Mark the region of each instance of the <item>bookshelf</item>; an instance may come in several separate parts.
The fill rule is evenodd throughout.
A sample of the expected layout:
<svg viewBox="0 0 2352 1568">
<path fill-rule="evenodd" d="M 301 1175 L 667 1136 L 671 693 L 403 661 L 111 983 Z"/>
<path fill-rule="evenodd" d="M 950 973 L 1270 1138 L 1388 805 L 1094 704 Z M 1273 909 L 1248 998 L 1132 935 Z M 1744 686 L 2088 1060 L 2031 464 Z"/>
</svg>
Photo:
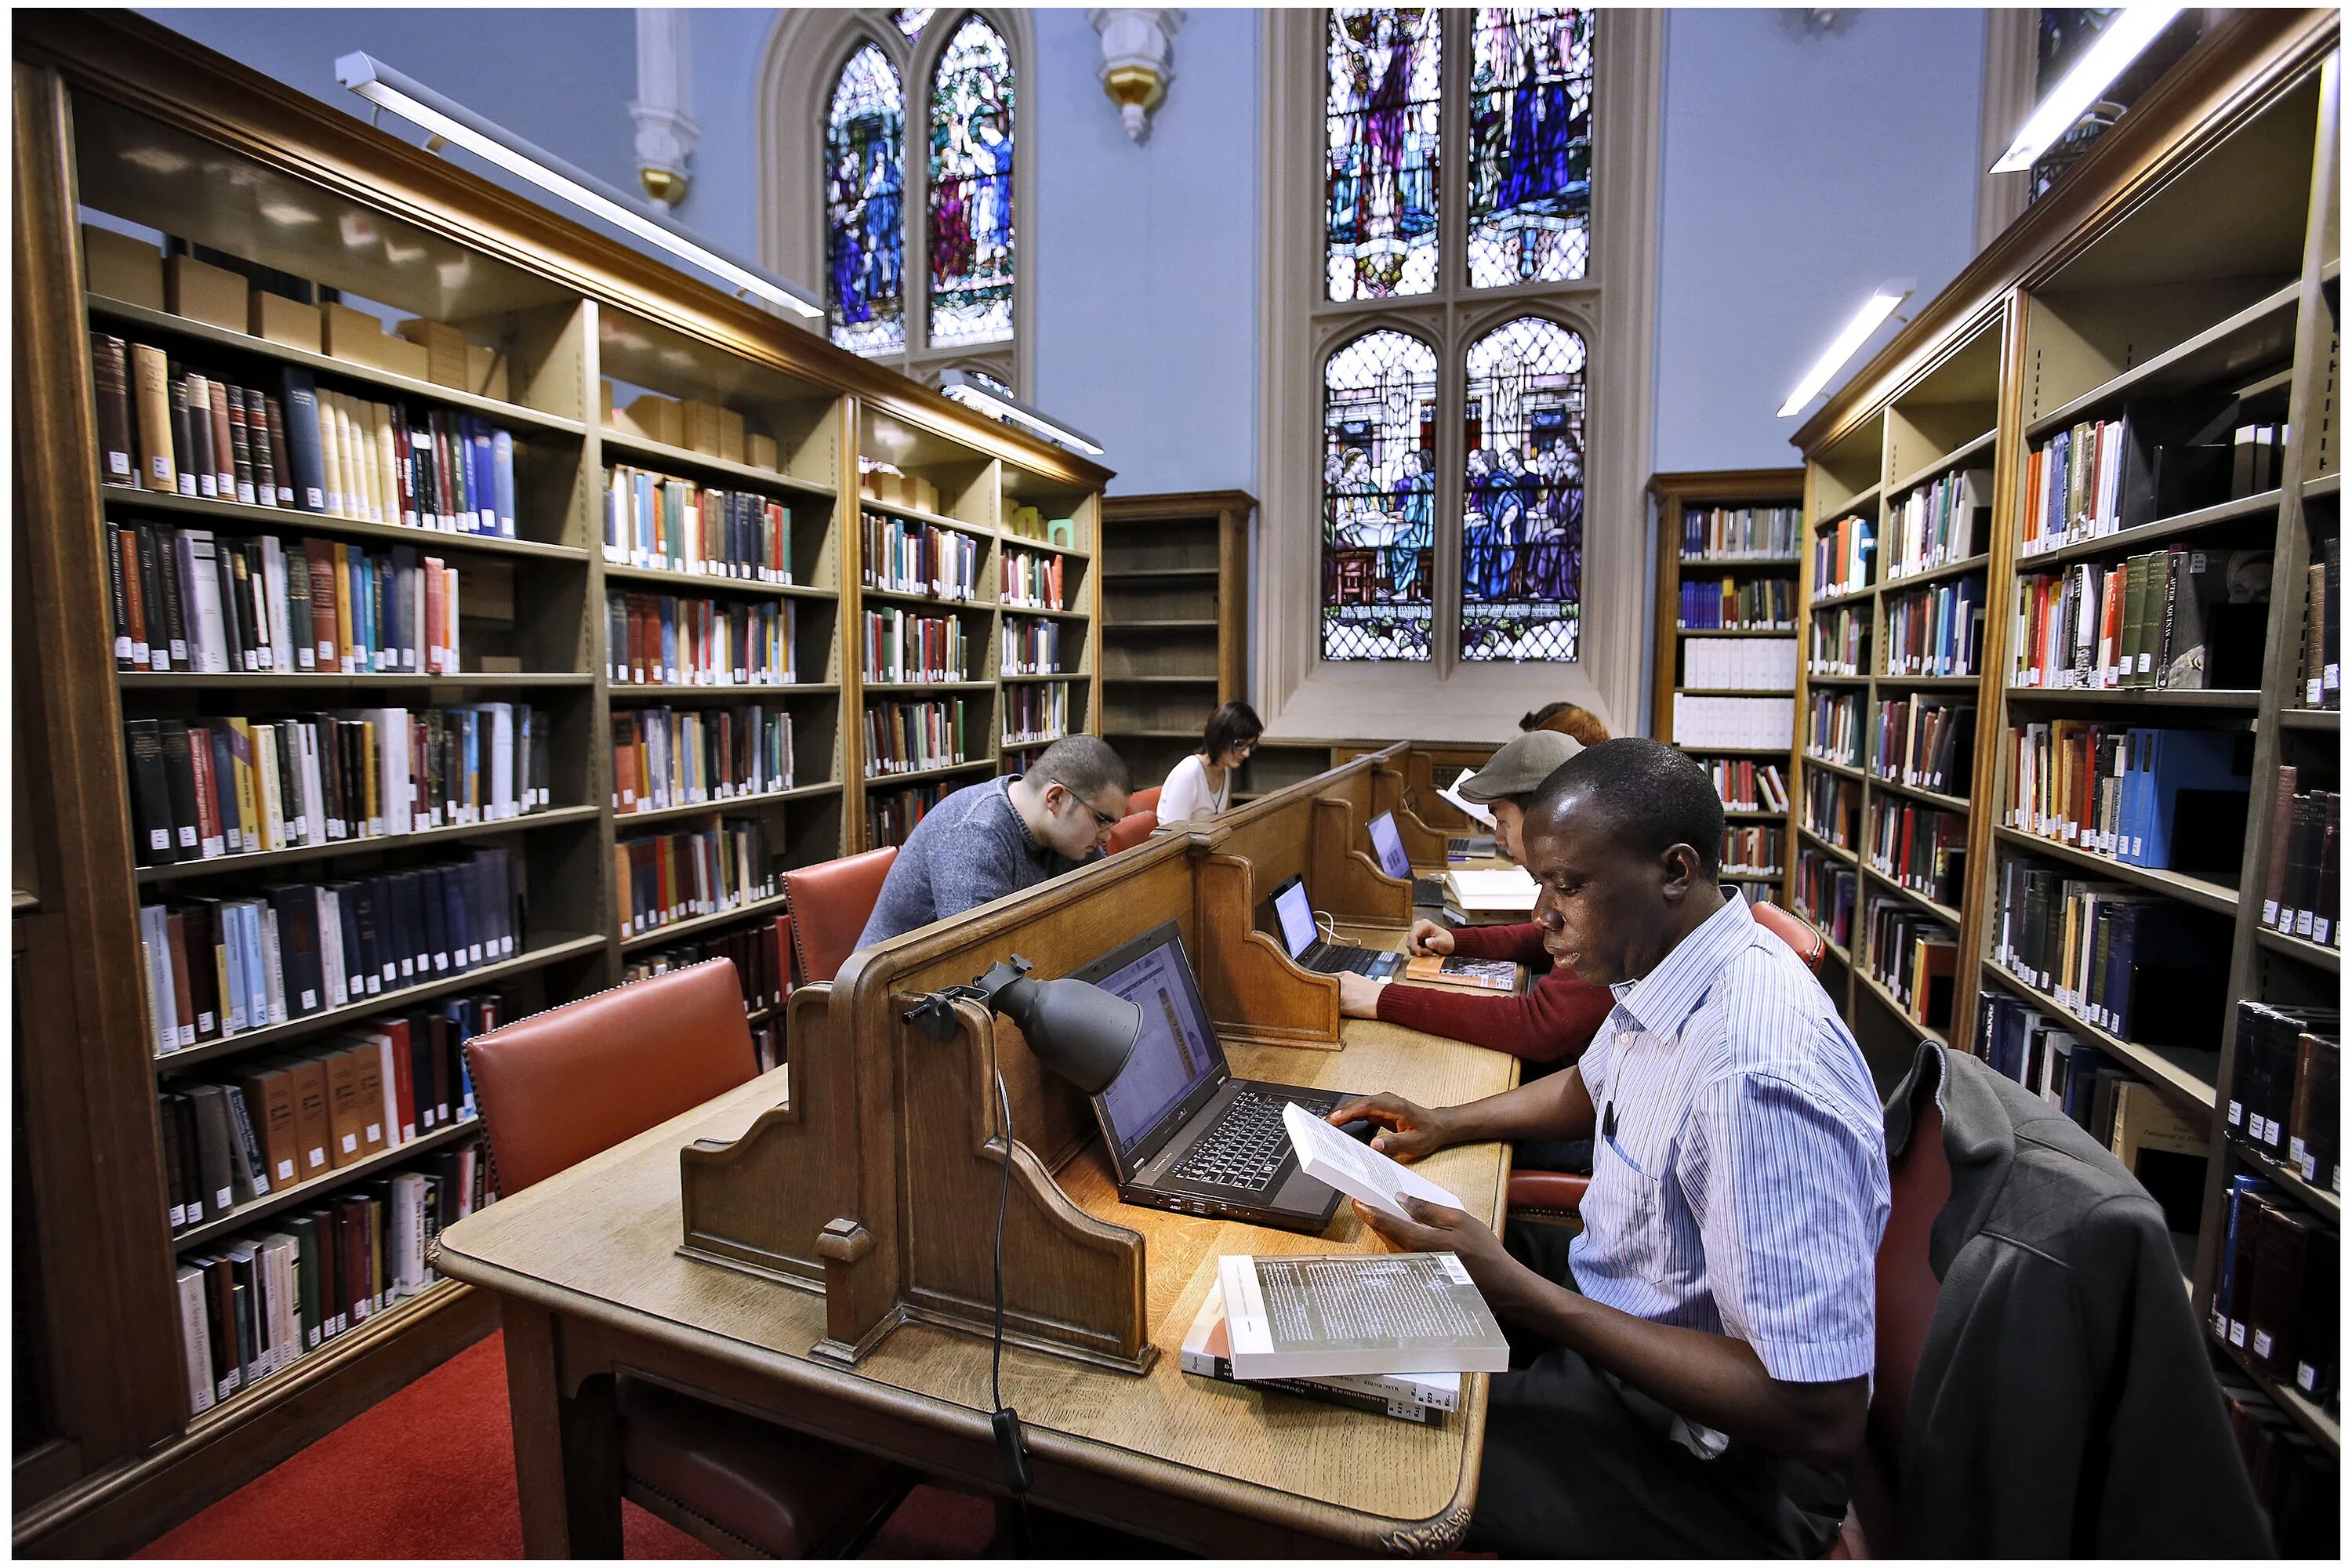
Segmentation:
<svg viewBox="0 0 2352 1568">
<path fill-rule="evenodd" d="M 2267 918 L 2279 901 L 2334 920 L 2322 816 L 2276 810 L 2281 768 L 2295 770 L 2290 793 L 2325 803 L 2340 786 L 2340 713 L 2325 673 L 2338 657 L 2323 566 L 2340 539 L 2338 73 L 2335 12 L 2232 16 L 1801 428 L 1811 527 L 1828 538 L 1851 516 L 1870 523 L 1878 545 L 1861 581 L 1833 554 L 1807 562 L 1803 604 L 1809 628 L 1848 627 L 1863 640 L 1857 672 L 1808 657 L 1798 706 L 1806 789 L 1852 785 L 1864 833 L 1877 802 L 1907 799 L 1966 816 L 1965 874 L 1955 896 L 1918 908 L 1959 933 L 1948 1044 L 1988 1057 L 2085 1120 L 2112 1071 L 2149 1085 L 2204 1174 L 2144 1179 L 2165 1205 L 2228 1397 L 2267 1400 L 2333 1473 L 2340 1443 L 2334 1390 L 2297 1388 L 2294 1369 L 2242 1342 L 2249 1306 L 2250 1254 L 2231 1244 L 2233 1213 L 2272 1258 L 2333 1258 L 2341 1207 L 2324 1141 L 2307 1173 L 2277 1123 L 2290 1080 L 2319 1099 L 2314 1134 L 2334 1124 L 2335 1081 L 2313 1077 L 2295 1036 L 2334 1037 L 2341 937 Z M 1852 764 L 1828 743 L 1839 696 L 1882 701 L 1890 687 L 1976 701 L 1972 763 L 1938 790 L 1883 777 L 1867 728 Z M 1982 584 L 1981 663 L 1960 682 L 1889 677 L 1884 657 L 1896 599 L 1955 582 Z M 1891 579 L 1882 560 L 1906 493 L 1963 463 L 1990 472 L 1990 526 L 1962 558 Z M 1848 1012 L 1875 1062 L 1902 1042 L 1906 1018 L 1870 975 L 1870 931 L 1857 916 Z M 1918 905 L 1810 820 L 1800 828 L 1801 882 L 1844 871 Z M 2183 790 L 2168 832 L 2148 792 L 2124 824 L 2123 769 Z M 2048 919 L 2108 955 L 2104 968 L 2042 935 Z M 2270 1184 L 2258 1202 L 2231 1195 L 2246 1176 Z"/>
<path fill-rule="evenodd" d="M 1107 497 L 1103 502 L 1104 539 L 1100 634 L 1104 643 L 1104 721 L 1101 731 L 1129 763 L 1139 789 L 1160 784 L 1178 762 L 1197 747 L 1209 714 L 1226 701 L 1245 700 L 1249 531 L 1257 502 L 1244 492 L 1227 490 Z M 1246 767 L 1234 787 L 1239 795 L 1251 778 Z"/>
<path fill-rule="evenodd" d="M 1773 667 L 1764 650 L 1801 652 L 1797 611 L 1804 472 L 1801 468 L 1660 473 L 1650 479 L 1657 551 L 1651 733 L 1674 740 L 1716 775 L 1732 847 L 1778 848 L 1768 865 L 1752 854 L 1727 860 L 1726 879 L 1740 884 L 1751 898 L 1777 900 L 1790 873 L 1796 802 L 1793 734 L 1781 757 L 1721 751 L 1677 737 L 1677 698 L 1780 696 L 1794 701 L 1794 678 Z M 1767 767 L 1778 769 L 1779 809 L 1760 775 Z"/>
<path fill-rule="evenodd" d="M 221 1495 L 489 1329 L 494 1314 L 465 1288 L 433 1283 L 197 1413 L 183 1361 L 173 1266 L 478 1141 L 478 1122 L 457 1120 L 178 1227 L 169 1215 L 161 1098 L 349 1040 L 352 1027 L 491 996 L 509 1018 L 614 984 L 649 961 L 761 931 L 783 910 L 780 873 L 866 844 L 865 710 L 946 691 L 863 680 L 865 517 L 933 523 L 978 541 L 987 570 L 971 604 L 977 754 L 937 775 L 953 786 L 997 768 L 1006 693 L 1060 687 L 1066 729 L 1091 728 L 1100 711 L 1092 631 L 1102 468 L 995 423 L 133 16 L 55 13 L 16 31 L 17 271 L 19 420 L 15 721 L 49 766 L 19 772 L 16 924 L 20 984 L 18 1234 L 32 1245 L 38 1418 L 20 1426 L 18 1539 L 54 1552 L 115 1554 Z M 232 718 L 299 743 L 362 712 L 444 713 L 485 703 L 531 709 L 539 791 L 509 815 L 419 816 L 410 833 L 294 837 L 258 851 L 173 858 L 152 846 L 126 723 L 229 738 Z M 512 476 L 481 532 L 406 523 L 401 483 L 378 486 L 379 509 L 333 512 L 148 488 L 110 468 L 95 333 L 152 348 L 185 370 L 279 398 L 298 382 L 402 416 L 379 426 L 390 479 L 418 477 L 394 429 L 476 418 L 503 433 Z M 142 987 L 142 908 L 207 911 L 283 885 L 411 889 L 443 885 L 408 873 L 460 865 L 497 892 L 477 858 L 499 854 L 512 894 L 509 937 L 458 967 L 398 973 L 380 992 L 289 1005 L 237 1030 L 210 1023 L 166 1051 Z M 108 544 L 151 535 L 255 542 L 257 563 L 316 541 L 346 584 L 336 550 L 455 569 L 454 632 L 420 615 L 414 666 L 278 668 L 308 643 L 249 623 L 231 650 L 270 642 L 269 668 L 117 660 Z M 144 242 L 160 284 L 156 235 L 338 295 L 353 310 L 455 327 L 471 353 L 463 387 L 422 372 L 425 351 L 345 338 L 310 345 L 172 310 L 118 243 L 84 241 L 83 222 Z M 1007 679 L 998 666 L 1005 551 L 1064 563 L 1058 668 Z M 649 911 L 635 896 L 644 862 L 682 878 L 693 835 L 746 875 Z M 861 493 L 878 463 L 938 485 L 937 513 Z M 1027 508 L 1068 525 L 1061 537 L 1028 539 Z M 278 777 L 311 803 L 298 763 Z"/>
</svg>

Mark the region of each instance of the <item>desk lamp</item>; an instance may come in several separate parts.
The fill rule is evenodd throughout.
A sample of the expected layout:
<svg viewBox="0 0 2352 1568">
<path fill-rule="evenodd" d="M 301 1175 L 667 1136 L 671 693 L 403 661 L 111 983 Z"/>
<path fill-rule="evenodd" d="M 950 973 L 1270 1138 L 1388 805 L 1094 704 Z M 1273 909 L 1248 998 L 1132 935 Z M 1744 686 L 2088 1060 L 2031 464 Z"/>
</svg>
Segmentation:
<svg viewBox="0 0 2352 1568">
<path fill-rule="evenodd" d="M 1136 1047 L 1143 1018 L 1139 1005 L 1087 982 L 1066 978 L 1041 981 L 1029 978 L 1033 965 L 1017 953 L 993 965 L 971 985 L 948 987 L 922 997 L 903 1017 L 942 1043 L 955 1036 L 953 1002 L 968 999 L 1013 1020 L 1041 1065 L 1089 1095 L 1100 1093 L 1116 1080 Z M 1003 1405 L 1001 1393 L 1001 1365 L 1004 1322 L 1003 1239 L 1012 1164 L 1009 1100 L 995 1064 L 992 1030 L 991 1068 L 1006 1144 L 994 1242 L 994 1324 L 992 1358 L 992 1421 L 1009 1489 L 1019 1499 L 1030 1489 L 1032 1474 L 1016 1412 Z"/>
</svg>

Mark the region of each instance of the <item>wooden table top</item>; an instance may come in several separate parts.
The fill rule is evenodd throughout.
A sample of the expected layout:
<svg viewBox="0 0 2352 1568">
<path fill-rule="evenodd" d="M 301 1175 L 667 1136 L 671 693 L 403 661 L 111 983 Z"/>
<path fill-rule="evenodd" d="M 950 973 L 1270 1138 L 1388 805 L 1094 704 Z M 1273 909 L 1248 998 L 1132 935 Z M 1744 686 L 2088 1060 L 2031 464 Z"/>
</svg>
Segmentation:
<svg viewBox="0 0 2352 1568">
<path fill-rule="evenodd" d="M 1226 1253 L 1376 1252 L 1383 1247 L 1344 1205 L 1325 1234 L 1313 1237 L 1118 1205 L 1106 1152 L 1097 1143 L 1060 1171 L 1064 1190 L 1087 1211 L 1147 1237 L 1148 1322 L 1160 1355 L 1151 1373 L 1139 1378 L 1008 1345 L 1003 1388 L 1027 1426 L 1080 1439 L 1079 1462 L 1159 1475 L 1168 1487 L 1239 1511 L 1366 1541 L 1466 1507 L 1475 1481 L 1487 1394 L 1483 1374 L 1466 1380 L 1463 1410 L 1434 1428 L 1183 1374 L 1178 1349 Z M 682 1233 L 677 1149 L 695 1138 L 733 1139 L 785 1093 L 781 1068 L 461 1221 L 443 1233 L 438 1266 L 445 1275 L 709 1353 L 716 1333 L 729 1353 L 787 1382 L 807 1382 L 850 1399 L 894 1389 L 887 1406 L 900 1413 L 937 1400 L 942 1418 L 989 1409 L 989 1342 L 919 1322 L 898 1327 L 854 1371 L 809 1359 L 825 1327 L 821 1298 L 677 1254 Z M 1234 1045 L 1227 1048 L 1236 1076 L 1352 1090 L 1394 1089 L 1425 1104 L 1448 1104 L 1500 1091 L 1517 1081 L 1514 1058 L 1374 1021 L 1347 1020 L 1339 1052 Z M 1487 1144 L 1445 1150 L 1421 1168 L 1490 1224 L 1502 1212 L 1508 1149 Z"/>
</svg>

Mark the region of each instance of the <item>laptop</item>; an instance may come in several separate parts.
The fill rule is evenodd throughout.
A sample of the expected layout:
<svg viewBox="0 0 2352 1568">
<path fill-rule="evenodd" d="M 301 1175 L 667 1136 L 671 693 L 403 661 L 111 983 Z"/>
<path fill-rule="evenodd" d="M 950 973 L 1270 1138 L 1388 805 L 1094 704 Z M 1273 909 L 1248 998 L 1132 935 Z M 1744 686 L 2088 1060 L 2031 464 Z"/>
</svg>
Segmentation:
<svg viewBox="0 0 2352 1568">
<path fill-rule="evenodd" d="M 1461 859 L 1492 858 L 1498 853 L 1497 841 L 1493 835 L 1480 836 L 1450 836 L 1447 840 L 1447 852 L 1449 859 Z"/>
<path fill-rule="evenodd" d="M 1443 906 L 1444 900 L 1444 888 L 1436 878 L 1414 878 L 1391 813 L 1383 813 L 1370 820 L 1369 827 L 1378 862 L 1388 876 L 1402 880 L 1410 880 L 1412 885 L 1412 900 L 1415 907 Z"/>
<path fill-rule="evenodd" d="M 1327 1226 L 1341 1200 L 1339 1192 L 1301 1171 L 1281 1116 L 1284 1105 L 1294 1102 L 1321 1117 L 1342 1101 L 1339 1092 L 1233 1079 L 1174 922 L 1169 921 L 1072 973 L 1140 1005 L 1144 1021 L 1133 1053 L 1118 1078 L 1092 1102 L 1115 1163 L 1121 1202 L 1310 1233 Z"/>
<path fill-rule="evenodd" d="M 1296 874 L 1276 889 L 1271 900 L 1280 938 L 1292 960 L 1310 971 L 1325 974 L 1350 971 L 1376 979 L 1388 979 L 1402 970 L 1406 961 L 1404 954 L 1326 942 L 1317 935 L 1318 927 L 1302 877 Z"/>
</svg>

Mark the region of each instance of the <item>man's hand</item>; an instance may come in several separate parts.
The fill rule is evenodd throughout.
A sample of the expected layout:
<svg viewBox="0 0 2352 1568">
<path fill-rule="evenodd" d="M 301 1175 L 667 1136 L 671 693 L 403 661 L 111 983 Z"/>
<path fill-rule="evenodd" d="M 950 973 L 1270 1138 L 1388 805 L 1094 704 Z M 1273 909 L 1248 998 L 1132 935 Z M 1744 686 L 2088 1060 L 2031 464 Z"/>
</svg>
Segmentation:
<svg viewBox="0 0 2352 1568">
<path fill-rule="evenodd" d="M 1330 1112 L 1326 1120 L 1337 1127 L 1357 1120 L 1370 1120 L 1386 1130 L 1375 1134 L 1370 1147 L 1402 1162 L 1410 1162 L 1426 1156 L 1454 1142 L 1447 1111 L 1428 1110 L 1392 1094 L 1386 1093 L 1349 1100 Z"/>
<path fill-rule="evenodd" d="M 1339 1008 L 1345 1017 L 1377 1018 L 1380 993 L 1388 982 L 1373 980 L 1358 973 L 1343 971 L 1337 975 L 1339 990 Z"/>
<path fill-rule="evenodd" d="M 1413 956 L 1449 955 L 1454 952 L 1455 941 L 1454 932 L 1446 927 L 1427 920 L 1416 920 L 1407 937 L 1407 952 Z"/>
<path fill-rule="evenodd" d="M 1358 1219 L 1400 1250 L 1418 1252 L 1451 1251 L 1458 1255 L 1491 1309 L 1501 1311 L 1520 1277 L 1535 1278 L 1532 1273 L 1510 1256 L 1501 1241 L 1490 1228 L 1462 1210 L 1402 1194 L 1395 1196 L 1412 1219 L 1402 1220 L 1351 1199 Z"/>
</svg>

